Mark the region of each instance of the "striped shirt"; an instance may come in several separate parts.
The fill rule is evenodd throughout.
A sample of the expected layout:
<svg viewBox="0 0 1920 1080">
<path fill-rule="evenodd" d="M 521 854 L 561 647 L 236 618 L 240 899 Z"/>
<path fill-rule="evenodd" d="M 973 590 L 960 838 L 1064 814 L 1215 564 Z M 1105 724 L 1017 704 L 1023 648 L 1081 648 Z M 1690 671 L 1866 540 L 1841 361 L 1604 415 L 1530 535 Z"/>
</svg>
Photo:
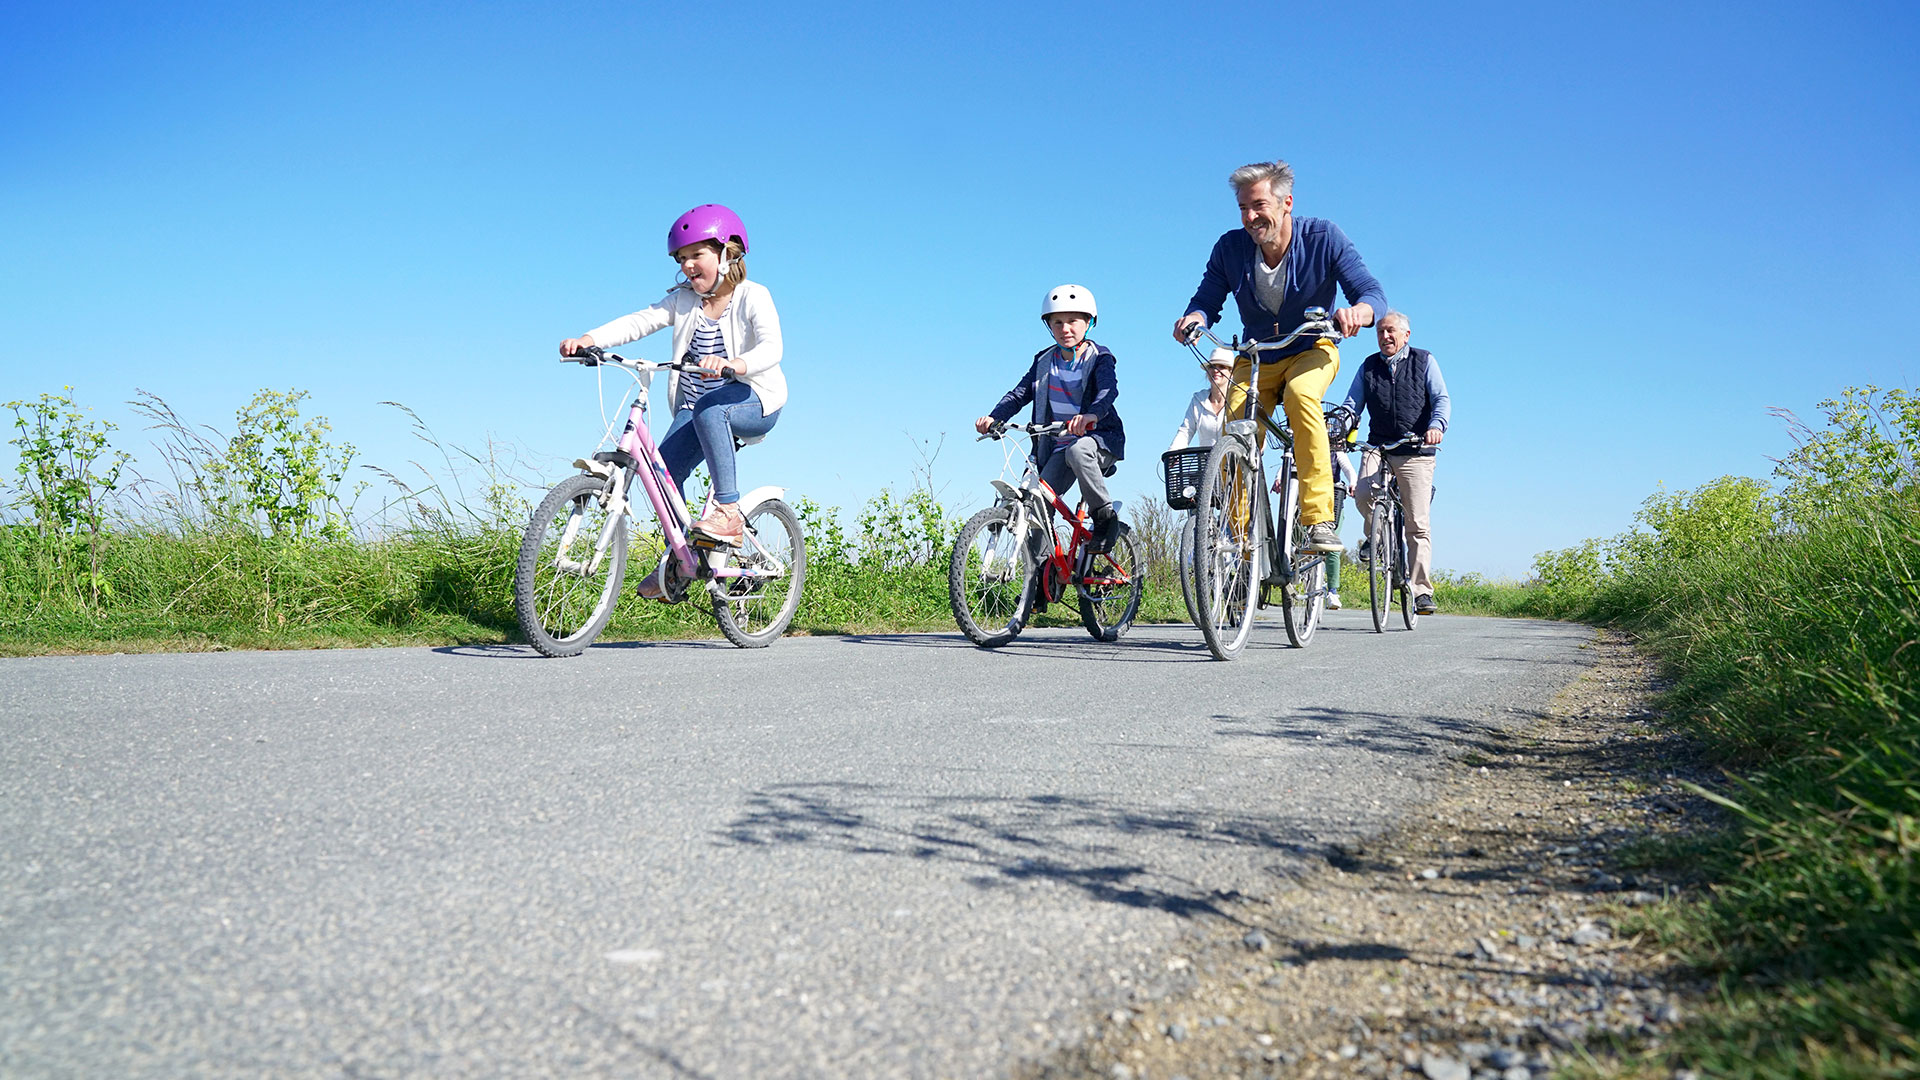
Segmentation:
<svg viewBox="0 0 1920 1080">
<path fill-rule="evenodd" d="M 696 313 L 695 329 L 687 351 L 682 358 L 683 363 L 694 363 L 708 356 L 728 357 L 719 322 L 702 313 Z M 722 384 L 724 380 L 717 374 L 706 372 L 696 374 L 683 372 L 680 377 L 681 410 L 691 410 L 706 393 Z"/>
<path fill-rule="evenodd" d="M 1048 378 L 1049 416 L 1051 421 L 1064 421 L 1079 413 L 1085 383 L 1095 351 L 1083 345 L 1070 352 L 1056 345 L 1051 357 Z M 1065 446 L 1075 441 L 1079 436 L 1063 434 L 1056 436 L 1056 446 Z"/>
</svg>

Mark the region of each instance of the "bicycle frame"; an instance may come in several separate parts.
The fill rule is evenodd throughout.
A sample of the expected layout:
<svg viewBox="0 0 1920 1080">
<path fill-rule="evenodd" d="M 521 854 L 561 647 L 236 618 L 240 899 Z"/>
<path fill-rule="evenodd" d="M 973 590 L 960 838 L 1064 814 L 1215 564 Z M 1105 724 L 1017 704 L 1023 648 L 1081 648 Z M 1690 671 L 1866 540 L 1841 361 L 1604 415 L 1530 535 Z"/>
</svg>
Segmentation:
<svg viewBox="0 0 1920 1080">
<path fill-rule="evenodd" d="M 1201 335 L 1249 360 L 1249 378 L 1246 385 L 1247 417 L 1224 424 L 1222 437 L 1239 438 L 1255 462 L 1259 505 L 1255 509 L 1274 525 L 1269 531 L 1268 572 L 1262 579 L 1263 584 L 1287 586 L 1329 561 L 1329 553 L 1316 553 L 1296 563 L 1289 556 L 1291 545 L 1285 527 L 1290 523 L 1276 520 L 1272 513 L 1263 448 L 1257 435 L 1262 424 L 1281 445 L 1283 465 L 1280 483 L 1297 484 L 1292 435 L 1260 406 L 1259 381 L 1263 365 L 1259 354 L 1283 349 L 1306 334 L 1340 340 L 1321 309 L 1308 309 L 1308 321 L 1283 338 L 1274 342 L 1223 343 L 1204 327 L 1199 327 L 1189 346 Z M 1283 498 L 1283 505 L 1298 494 L 1290 490 Z"/>
<path fill-rule="evenodd" d="M 992 481 L 1003 502 L 1023 507 L 1027 512 L 1017 515 L 1014 531 L 1015 550 L 1025 550 L 1030 529 L 1042 528 L 1048 536 L 1048 562 L 1072 584 L 1127 586 L 1132 581 L 1108 553 L 1103 555 L 1108 565 L 1118 572 L 1118 576 L 1093 576 L 1091 564 L 1087 575 L 1076 573 L 1070 555 L 1083 550 L 1092 533 L 1080 516 L 1039 476 L 1037 466 L 1029 456 L 1020 482 L 1017 486 L 1000 479 Z M 1061 545 L 1044 512 L 1049 507 L 1068 523 L 1072 531 L 1071 539 L 1065 547 Z M 1024 430 L 1018 427 L 1009 427 L 1007 431 Z M 1027 432 L 1032 439 L 1041 436 Z"/>
<path fill-rule="evenodd" d="M 699 558 L 689 536 L 693 520 L 671 481 L 670 474 L 647 423 L 648 390 L 643 384 L 630 407 L 628 428 L 614 451 L 596 454 L 594 459 L 613 466 L 607 522 L 595 546 L 593 560 L 584 567 L 587 573 L 596 572 L 610 545 L 619 518 L 630 515 L 633 503 L 629 496 L 633 478 L 637 475 L 653 509 L 667 548 L 684 577 L 718 579 L 780 576 L 785 567 L 757 568 L 724 566 L 724 554 L 716 551 L 706 560 Z M 672 365 L 656 364 L 602 352 L 600 362 L 643 373 L 674 369 Z M 562 551 L 574 539 L 572 522 L 563 538 Z"/>
</svg>

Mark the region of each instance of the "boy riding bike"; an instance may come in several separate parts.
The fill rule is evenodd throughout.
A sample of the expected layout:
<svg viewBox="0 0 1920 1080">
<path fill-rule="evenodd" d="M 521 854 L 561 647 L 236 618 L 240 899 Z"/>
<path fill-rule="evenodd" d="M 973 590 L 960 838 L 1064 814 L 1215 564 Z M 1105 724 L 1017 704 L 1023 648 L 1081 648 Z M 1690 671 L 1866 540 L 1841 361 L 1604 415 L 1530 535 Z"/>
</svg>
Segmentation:
<svg viewBox="0 0 1920 1080">
<path fill-rule="evenodd" d="M 710 507 L 692 529 L 716 547 L 736 547 L 743 541 L 734 445 L 757 443 L 772 429 L 787 398 L 787 386 L 780 367 L 783 349 L 778 316 L 767 288 L 746 278 L 747 233 L 743 221 L 725 205 L 705 204 L 684 213 L 670 225 L 665 246 L 684 277 L 659 302 L 559 344 L 563 357 L 590 347 L 611 348 L 672 327 L 672 356 L 702 367 L 701 375 L 671 373 L 668 393 L 674 419 L 658 446 L 676 489 L 684 498 L 684 483 L 704 458 L 713 484 Z M 640 596 L 657 599 L 665 595 L 657 572 L 639 585 Z"/>
<path fill-rule="evenodd" d="M 1095 528 L 1089 550 L 1097 554 L 1111 551 L 1121 524 L 1104 482 L 1124 455 L 1124 429 L 1113 403 L 1118 394 L 1113 353 L 1084 336 L 1097 321 L 1097 303 L 1089 290 L 1075 284 L 1064 284 L 1048 292 L 1040 313 L 1056 344 L 1037 353 L 1026 375 L 974 426 L 981 435 L 1012 417 L 1022 406 L 1031 403 L 1033 423 L 1066 422 L 1066 431 L 1055 437 L 1036 439 L 1032 454 L 1043 481 L 1059 495 L 1077 481 Z"/>
</svg>

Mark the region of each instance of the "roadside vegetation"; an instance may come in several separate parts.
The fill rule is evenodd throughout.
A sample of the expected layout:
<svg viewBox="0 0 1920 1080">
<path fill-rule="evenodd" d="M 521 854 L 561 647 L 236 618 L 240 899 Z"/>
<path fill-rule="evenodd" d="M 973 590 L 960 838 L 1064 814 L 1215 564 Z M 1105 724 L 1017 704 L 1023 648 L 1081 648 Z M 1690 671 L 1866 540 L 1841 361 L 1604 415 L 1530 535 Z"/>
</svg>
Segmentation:
<svg viewBox="0 0 1920 1080">
<path fill-rule="evenodd" d="M 1718 1002 L 1641 1066 L 1651 1071 L 1683 1066 L 1722 1076 L 1880 1077 L 1920 1072 L 1920 646 L 1920 395 L 1866 388 L 1825 403 L 1818 428 L 1794 424 L 1798 447 L 1765 479 L 1733 477 L 1647 499 L 1632 531 L 1540 555 L 1526 584 L 1442 576 L 1435 595 L 1445 612 L 1572 618 L 1632 631 L 1674 680 L 1666 707 L 1729 776 L 1709 797 L 1727 806 L 1738 825 L 1724 835 L 1667 856 L 1699 867 L 1711 887 L 1638 916 L 1637 931 L 1722 983 Z M 0 496 L 0 653 L 512 641 L 511 573 L 531 495 L 542 486 L 498 447 L 475 452 L 443 443 L 403 406 L 395 420 L 412 424 L 429 462 L 371 468 L 320 419 L 302 416 L 303 393 L 260 390 L 225 431 L 187 422 L 151 394 L 132 403 L 156 435 L 151 455 L 136 460 L 66 392 L 8 403 L 19 464 Z M 797 499 L 808 535 L 809 577 L 795 631 L 864 633 L 950 628 L 944 565 L 960 519 L 922 482 L 872 498 L 847 527 L 835 510 Z M 1141 621 L 1185 619 L 1173 569 L 1176 519 L 1154 498 L 1135 499 L 1130 516 L 1147 555 L 1149 584 Z M 702 608 L 644 603 L 628 595 L 607 635 L 612 638 L 707 636 L 713 624 Z M 1365 576 L 1350 572 L 1343 583 L 1348 607 L 1365 607 Z M 1070 604 L 1037 619 L 1040 625 L 1075 625 Z M 659 548 L 641 537 L 634 565 L 645 567 Z"/>
<path fill-rule="evenodd" d="M 1720 1077 L 1888 1077 L 1920 1074 L 1920 679 L 1920 395 L 1866 388 L 1822 404 L 1826 421 L 1814 430 L 1787 416 L 1799 443 L 1768 480 L 1734 477 L 1648 499 L 1632 532 L 1541 555 L 1530 587 L 1493 604 L 1629 629 L 1661 660 L 1674 683 L 1665 705 L 1727 772 L 1727 783 L 1703 794 L 1730 810 L 1736 826 L 1708 843 L 1651 855 L 1696 866 L 1710 884 L 1702 895 L 1656 908 L 1630 928 L 1719 980 L 1719 999 L 1675 1042 L 1636 1064 L 1657 1074 L 1682 1066 Z"/>
</svg>

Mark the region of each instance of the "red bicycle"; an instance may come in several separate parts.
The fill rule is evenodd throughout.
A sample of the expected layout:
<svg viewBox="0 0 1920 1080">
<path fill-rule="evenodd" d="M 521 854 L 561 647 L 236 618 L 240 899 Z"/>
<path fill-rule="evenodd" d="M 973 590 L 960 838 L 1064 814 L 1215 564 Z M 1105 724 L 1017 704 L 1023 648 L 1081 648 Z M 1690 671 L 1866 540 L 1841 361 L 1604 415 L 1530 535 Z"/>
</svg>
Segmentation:
<svg viewBox="0 0 1920 1080">
<path fill-rule="evenodd" d="M 1072 509 L 1038 475 L 1030 455 L 1018 484 L 995 479 L 996 503 L 969 518 L 958 535 L 949 570 L 950 600 L 958 626 L 973 643 L 989 649 L 1008 643 L 1023 630 L 1033 614 L 1063 599 L 1069 586 L 1075 588 L 1082 622 L 1095 640 L 1114 642 L 1130 628 L 1138 612 L 1144 588 L 1144 566 L 1131 529 L 1123 524 L 1111 551 L 1095 553 L 1087 549 L 1092 533 L 1085 512 Z M 1035 438 L 1063 433 L 1065 423 L 996 425 L 979 438 L 1000 440 L 1013 431 Z M 1008 473 L 1017 444 L 1007 443 Z"/>
</svg>

